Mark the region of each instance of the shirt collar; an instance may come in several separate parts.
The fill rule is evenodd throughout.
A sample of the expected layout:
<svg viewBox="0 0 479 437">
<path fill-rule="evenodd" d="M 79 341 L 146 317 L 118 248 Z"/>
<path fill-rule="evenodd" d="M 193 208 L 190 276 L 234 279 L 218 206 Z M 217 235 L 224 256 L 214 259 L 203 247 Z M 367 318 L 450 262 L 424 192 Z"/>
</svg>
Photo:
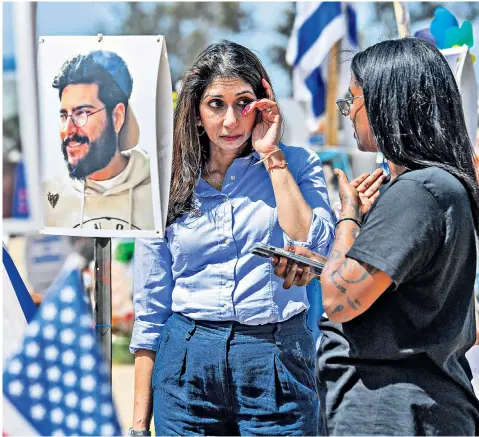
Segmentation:
<svg viewBox="0 0 479 437">
<path fill-rule="evenodd" d="M 225 196 L 225 194 L 218 191 L 211 187 L 204 179 L 200 177 L 198 183 L 196 187 L 196 193 L 198 196 L 205 197 L 221 196 Z M 231 165 L 239 164 L 241 162 L 253 161 L 254 164 L 261 159 L 257 151 L 252 151 L 251 153 L 245 156 L 236 158 Z"/>
</svg>

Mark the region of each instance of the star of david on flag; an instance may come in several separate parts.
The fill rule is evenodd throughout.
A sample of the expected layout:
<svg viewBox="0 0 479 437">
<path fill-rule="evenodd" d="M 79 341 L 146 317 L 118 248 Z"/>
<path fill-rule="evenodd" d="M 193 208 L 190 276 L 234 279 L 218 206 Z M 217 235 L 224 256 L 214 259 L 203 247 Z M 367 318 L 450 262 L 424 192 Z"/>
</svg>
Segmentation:
<svg viewBox="0 0 479 437">
<path fill-rule="evenodd" d="M 108 369 L 104 363 L 94 329 L 88 299 L 83 289 L 78 263 L 72 263 L 70 258 L 59 276 L 52 285 L 35 316 L 26 329 L 22 346 L 5 364 L 3 376 L 3 435 L 36 435 L 51 436 L 68 435 L 99 436 L 122 435 L 121 429 L 114 409 Z"/>
</svg>

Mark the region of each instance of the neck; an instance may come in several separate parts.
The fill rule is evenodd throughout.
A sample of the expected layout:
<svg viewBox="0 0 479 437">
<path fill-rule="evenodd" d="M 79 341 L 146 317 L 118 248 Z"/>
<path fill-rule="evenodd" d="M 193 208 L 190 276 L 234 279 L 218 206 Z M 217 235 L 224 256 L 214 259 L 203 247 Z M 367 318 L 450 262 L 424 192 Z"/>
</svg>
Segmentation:
<svg viewBox="0 0 479 437">
<path fill-rule="evenodd" d="M 101 181 L 110 179 L 116 176 L 122 172 L 126 167 L 128 163 L 128 159 L 119 152 L 117 151 L 112 159 L 106 167 L 91 174 L 88 178 L 95 181 Z"/>
<path fill-rule="evenodd" d="M 400 166 L 395 164 L 390 161 L 388 161 L 388 165 L 390 172 L 391 180 L 397 179 L 396 178 L 407 170 L 407 168 Z"/>
<path fill-rule="evenodd" d="M 220 148 L 214 144 L 210 142 L 210 155 L 207 164 L 210 173 L 219 173 L 224 176 L 232 163 L 236 158 L 242 156 L 246 150 L 248 143 L 246 142 L 240 147 L 238 149 L 230 150 L 225 150 Z"/>
</svg>

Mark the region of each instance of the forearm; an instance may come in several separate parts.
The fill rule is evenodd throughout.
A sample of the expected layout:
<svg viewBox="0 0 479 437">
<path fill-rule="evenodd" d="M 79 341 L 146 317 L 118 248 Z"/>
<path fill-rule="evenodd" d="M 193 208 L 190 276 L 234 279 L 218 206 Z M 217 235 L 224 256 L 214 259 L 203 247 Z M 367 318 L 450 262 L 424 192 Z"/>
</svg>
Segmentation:
<svg viewBox="0 0 479 437">
<path fill-rule="evenodd" d="M 346 259 L 346 254 L 353 245 L 359 233 L 359 228 L 357 224 L 350 220 L 339 223 L 337 228 L 334 242 L 329 256 L 321 277 L 321 281 L 326 283 L 328 280 L 334 283 L 335 281 L 334 276 L 343 264 Z M 331 295 L 333 290 L 327 290 Z M 325 297 L 325 293 L 323 289 L 323 298 Z M 342 287 L 337 287 L 340 292 Z"/>
<path fill-rule="evenodd" d="M 135 355 L 135 371 L 134 394 L 133 429 L 140 430 L 145 430 L 149 429 L 152 415 L 152 377 L 156 353 L 150 350 L 141 349 L 137 351 Z"/>
<path fill-rule="evenodd" d="M 281 227 L 287 236 L 293 240 L 300 241 L 306 241 L 309 233 L 313 215 L 312 209 L 305 200 L 293 176 L 287 167 L 281 168 L 277 167 L 269 170 L 277 206 L 278 220 Z M 277 164 L 281 165 L 285 160 L 284 156 L 282 152 L 277 152 L 268 159 L 265 163 L 267 169 Z"/>
</svg>

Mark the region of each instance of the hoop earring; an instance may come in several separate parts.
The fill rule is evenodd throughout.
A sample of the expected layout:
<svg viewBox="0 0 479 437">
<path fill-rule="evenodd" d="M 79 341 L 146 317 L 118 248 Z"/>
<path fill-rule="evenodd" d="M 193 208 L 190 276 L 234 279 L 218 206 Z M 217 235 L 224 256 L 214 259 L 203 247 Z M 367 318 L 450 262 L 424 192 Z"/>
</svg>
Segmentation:
<svg viewBox="0 0 479 437">
<path fill-rule="evenodd" d="M 205 130 L 203 126 L 202 130 L 202 131 L 200 134 L 198 131 L 198 136 L 202 136 L 204 135 L 206 131 Z M 202 126 L 198 126 L 201 127 L 202 127 Z M 199 129 L 198 130 L 199 132 Z"/>
</svg>

